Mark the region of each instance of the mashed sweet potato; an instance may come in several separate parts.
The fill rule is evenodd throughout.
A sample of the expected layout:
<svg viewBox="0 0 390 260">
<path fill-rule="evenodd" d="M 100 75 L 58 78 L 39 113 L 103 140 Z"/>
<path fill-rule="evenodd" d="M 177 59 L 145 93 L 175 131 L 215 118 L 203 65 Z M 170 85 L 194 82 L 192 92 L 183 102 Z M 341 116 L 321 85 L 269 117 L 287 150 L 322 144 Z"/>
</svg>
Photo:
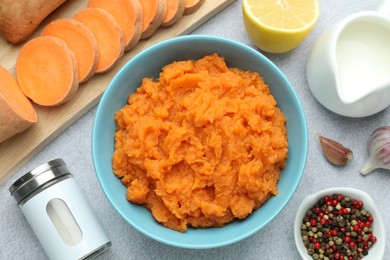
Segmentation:
<svg viewBox="0 0 390 260">
<path fill-rule="evenodd" d="M 263 78 L 257 73 L 227 67 L 224 59 L 215 53 L 194 61 L 190 60 L 174 62 L 164 67 L 157 81 L 149 78 L 144 78 L 136 93 L 129 95 L 128 104 L 116 113 L 115 119 L 117 126 L 113 164 L 114 173 L 127 188 L 126 198 L 131 202 L 143 205 L 151 212 L 156 220 L 169 228 L 183 232 L 189 227 L 201 227 L 222 226 L 236 219 L 244 219 L 273 195 L 278 193 L 277 184 L 288 154 L 287 134 L 284 117 Z"/>
</svg>

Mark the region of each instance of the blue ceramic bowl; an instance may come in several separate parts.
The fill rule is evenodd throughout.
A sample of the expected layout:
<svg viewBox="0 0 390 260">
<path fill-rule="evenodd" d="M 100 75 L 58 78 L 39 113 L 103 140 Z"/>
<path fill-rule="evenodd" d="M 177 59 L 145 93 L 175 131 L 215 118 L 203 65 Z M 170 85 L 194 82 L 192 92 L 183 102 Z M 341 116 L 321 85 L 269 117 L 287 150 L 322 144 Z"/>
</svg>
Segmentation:
<svg viewBox="0 0 390 260">
<path fill-rule="evenodd" d="M 257 51 L 245 45 L 226 39 L 210 36 L 201 36 L 194 35 L 174 38 L 157 44 L 141 52 L 128 62 L 115 76 L 103 95 L 97 109 L 92 136 L 92 151 L 95 170 L 101 186 L 108 199 L 119 214 L 136 229 L 148 236 L 163 243 L 184 248 L 211 248 L 223 246 L 239 241 L 250 236 L 263 228 L 286 206 L 296 189 L 303 174 L 307 156 L 307 127 L 302 107 L 293 88 L 278 68 L 264 56 Z M 114 113 L 119 110 L 126 104 L 129 94 L 133 93 L 140 84 L 142 78 L 147 77 L 157 78 L 163 66 L 174 61 L 190 59 L 197 59 L 215 52 L 224 57 L 229 67 L 237 67 L 243 70 L 257 71 L 264 78 L 277 102 L 287 119 L 289 154 L 286 167 L 282 172 L 278 186 L 279 194 L 271 198 L 260 208 L 243 221 L 235 221 L 221 228 L 195 229 L 189 228 L 184 234 L 167 228 L 156 222 L 150 213 L 145 208 L 128 202 L 125 197 L 126 189 L 118 178 L 114 176 L 112 168 L 112 157 L 114 149 L 114 136 L 116 128 L 114 120 Z"/>
</svg>

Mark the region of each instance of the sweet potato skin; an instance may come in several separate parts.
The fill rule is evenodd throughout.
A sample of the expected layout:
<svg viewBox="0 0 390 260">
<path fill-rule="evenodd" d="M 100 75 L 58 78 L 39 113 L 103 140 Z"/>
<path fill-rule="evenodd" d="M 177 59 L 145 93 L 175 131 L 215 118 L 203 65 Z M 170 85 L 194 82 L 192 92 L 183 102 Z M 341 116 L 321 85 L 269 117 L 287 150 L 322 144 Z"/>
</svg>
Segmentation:
<svg viewBox="0 0 390 260">
<path fill-rule="evenodd" d="M 1 143 L 6 140 L 17 134 L 22 132 L 28 128 L 36 122 L 30 122 L 20 117 L 9 105 L 2 95 L 0 95 L 0 111 L 1 109 L 0 118 L 0 143 Z"/>
<path fill-rule="evenodd" d="M 37 114 L 33 106 L 30 101 L 24 95 L 20 89 L 16 80 L 7 70 L 0 66 L 0 135 L 0 143 L 8 139 L 17 134 L 22 132 L 37 122 L 38 118 Z M 20 105 L 28 111 L 21 111 L 21 108 L 14 107 Z M 26 112 L 29 116 L 23 113 Z"/>
<path fill-rule="evenodd" d="M 141 39 L 145 39 L 151 37 L 156 30 L 161 26 L 164 20 L 166 12 L 167 4 L 166 5 L 166 0 L 156 0 L 154 3 L 156 5 L 157 7 L 156 6 L 157 11 L 154 16 L 149 22 L 148 20 L 149 24 L 145 27 L 143 29 L 143 33 L 142 31 Z M 149 7 L 149 5 L 153 3 L 153 1 L 145 0 L 141 0 L 140 2 L 144 10 L 144 15 L 143 17 L 145 21 L 146 17 L 146 12 L 150 12 Z"/>
<path fill-rule="evenodd" d="M 175 0 L 177 4 L 177 9 L 173 16 L 169 17 L 168 14 L 168 9 L 171 7 L 170 4 L 173 4 L 172 0 L 168 1 L 167 2 L 167 14 L 164 20 L 162 25 L 163 27 L 167 27 L 171 26 L 180 20 L 184 14 L 185 8 L 185 4 L 186 4 L 185 0 Z"/>
<path fill-rule="evenodd" d="M 22 42 L 30 36 L 37 28 L 44 19 L 67 0 L 49 0 L 51 1 L 43 0 L 0 0 L 0 34 L 8 41 L 15 44 Z"/>
<path fill-rule="evenodd" d="M 199 0 L 197 1 L 185 1 L 187 2 L 186 5 L 184 12 L 184 15 L 189 15 L 196 12 L 200 7 L 204 4 L 205 0 Z"/>
</svg>

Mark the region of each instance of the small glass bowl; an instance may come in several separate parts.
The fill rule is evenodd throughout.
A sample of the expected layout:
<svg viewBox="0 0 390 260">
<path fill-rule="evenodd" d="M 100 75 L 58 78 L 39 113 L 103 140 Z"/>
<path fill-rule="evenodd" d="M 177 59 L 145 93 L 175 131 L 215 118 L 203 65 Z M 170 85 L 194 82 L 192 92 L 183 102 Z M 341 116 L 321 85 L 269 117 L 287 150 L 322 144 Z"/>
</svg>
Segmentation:
<svg viewBox="0 0 390 260">
<path fill-rule="evenodd" d="M 385 227 L 376 205 L 373 199 L 366 193 L 358 189 L 341 187 L 337 187 L 323 190 L 308 196 L 303 200 L 298 210 L 295 218 L 294 229 L 295 244 L 303 260 L 309 260 L 313 259 L 307 252 L 307 250 L 303 243 L 301 233 L 301 224 L 307 210 L 313 207 L 313 206 L 318 200 L 326 195 L 341 194 L 345 196 L 349 196 L 351 199 L 358 200 L 362 201 L 366 210 L 370 212 L 374 220 L 372 224 L 373 226 L 373 233 L 377 238 L 377 242 L 370 249 L 368 255 L 364 257 L 364 260 L 378 260 L 382 259 L 384 255 L 386 238 L 385 237 Z"/>
</svg>

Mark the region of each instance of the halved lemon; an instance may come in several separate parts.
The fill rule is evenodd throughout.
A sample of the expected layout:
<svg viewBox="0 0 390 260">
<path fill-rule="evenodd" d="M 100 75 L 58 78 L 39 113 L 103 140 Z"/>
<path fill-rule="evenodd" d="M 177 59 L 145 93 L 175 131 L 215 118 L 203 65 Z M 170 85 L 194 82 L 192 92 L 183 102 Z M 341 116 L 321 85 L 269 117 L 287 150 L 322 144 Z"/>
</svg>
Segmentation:
<svg viewBox="0 0 390 260">
<path fill-rule="evenodd" d="M 319 5 L 318 0 L 242 0 L 243 19 L 246 29 L 253 43 L 259 48 L 264 51 L 274 53 L 281 53 L 290 51 L 302 42 L 313 28 L 319 17 Z"/>
</svg>

